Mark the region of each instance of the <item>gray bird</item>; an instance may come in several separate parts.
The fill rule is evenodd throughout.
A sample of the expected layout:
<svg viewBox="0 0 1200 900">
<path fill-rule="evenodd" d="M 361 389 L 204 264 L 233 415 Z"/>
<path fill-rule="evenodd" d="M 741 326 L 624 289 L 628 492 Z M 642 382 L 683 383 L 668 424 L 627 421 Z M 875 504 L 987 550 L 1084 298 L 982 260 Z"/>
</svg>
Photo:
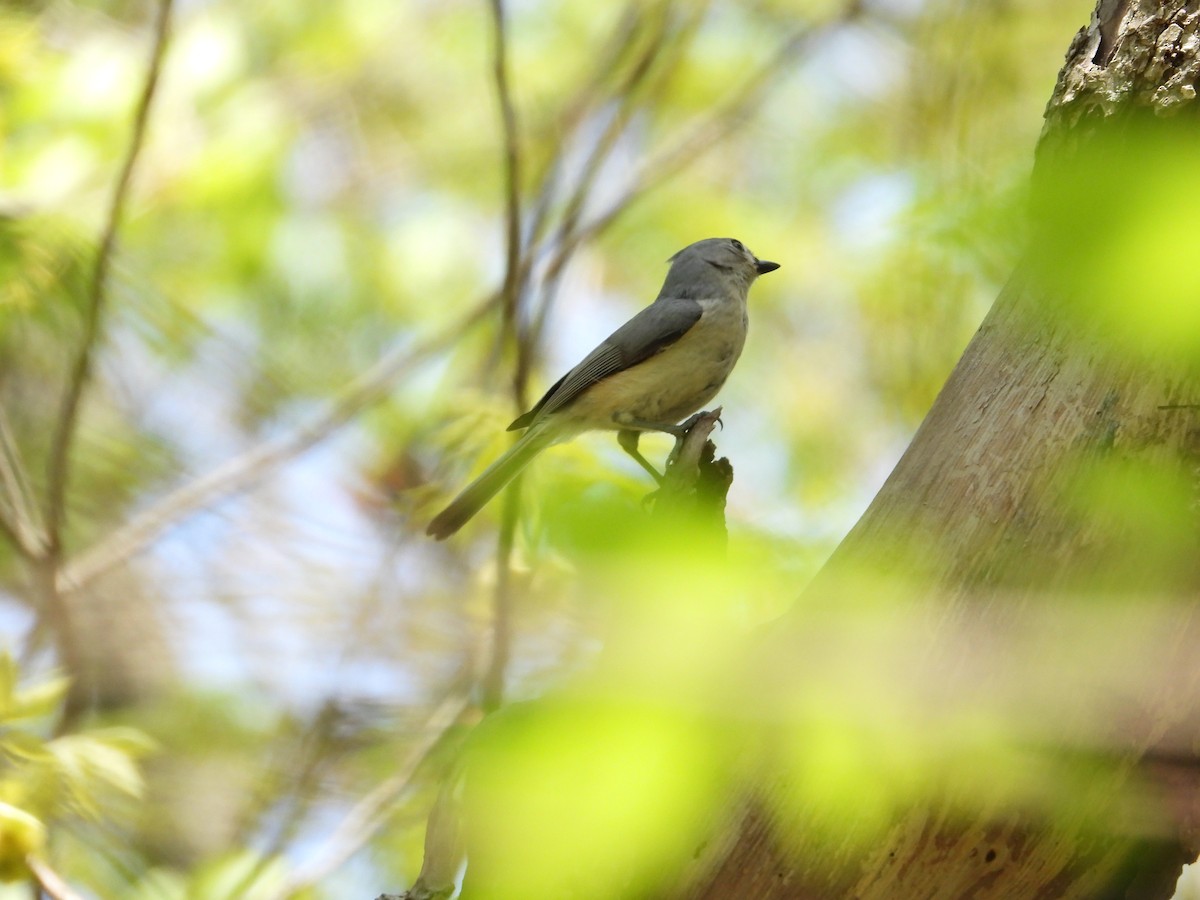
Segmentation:
<svg viewBox="0 0 1200 900">
<path fill-rule="evenodd" d="M 456 532 L 529 463 L 541 450 L 591 429 L 617 430 L 619 444 L 657 479 L 658 473 L 636 448 L 640 431 L 661 431 L 680 437 L 683 430 L 676 424 L 711 401 L 723 385 L 741 354 L 747 333 L 747 291 L 758 276 L 780 268 L 777 263 L 759 259 L 737 239 L 713 238 L 693 243 L 670 258 L 670 268 L 656 300 L 615 331 L 547 391 L 533 408 L 516 419 L 507 430 L 527 429 L 522 437 L 432 520 L 426 532 L 441 541 Z"/>
</svg>

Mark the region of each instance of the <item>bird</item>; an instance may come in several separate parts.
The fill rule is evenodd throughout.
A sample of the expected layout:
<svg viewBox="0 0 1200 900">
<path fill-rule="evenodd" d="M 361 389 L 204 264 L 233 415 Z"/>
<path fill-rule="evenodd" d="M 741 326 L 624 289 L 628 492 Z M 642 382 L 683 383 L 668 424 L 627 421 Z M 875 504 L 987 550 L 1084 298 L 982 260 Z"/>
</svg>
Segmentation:
<svg viewBox="0 0 1200 900">
<path fill-rule="evenodd" d="M 657 298 L 609 336 L 545 392 L 543 397 L 509 426 L 510 431 L 525 429 L 519 440 L 455 497 L 429 524 L 425 533 L 440 541 L 454 534 L 544 449 L 590 430 L 616 430 L 619 445 L 656 479 L 661 477 L 637 449 L 638 437 L 644 431 L 666 432 L 680 438 L 686 430 L 677 423 L 706 405 L 721 389 L 741 354 L 748 328 L 747 298 L 750 287 L 759 276 L 780 268 L 778 263 L 757 258 L 739 239 L 709 238 L 692 243 L 669 258 L 669 269 Z"/>
</svg>

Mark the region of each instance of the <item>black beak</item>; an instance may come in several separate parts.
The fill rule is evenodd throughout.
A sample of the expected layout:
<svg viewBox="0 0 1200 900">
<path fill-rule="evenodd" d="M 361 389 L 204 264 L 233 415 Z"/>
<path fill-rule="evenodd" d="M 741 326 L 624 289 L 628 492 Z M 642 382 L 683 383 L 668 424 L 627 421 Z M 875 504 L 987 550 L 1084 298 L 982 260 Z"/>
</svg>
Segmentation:
<svg viewBox="0 0 1200 900">
<path fill-rule="evenodd" d="M 762 275 L 773 271 L 781 267 L 779 263 L 766 260 L 756 260 L 756 270 L 758 275 Z"/>
</svg>

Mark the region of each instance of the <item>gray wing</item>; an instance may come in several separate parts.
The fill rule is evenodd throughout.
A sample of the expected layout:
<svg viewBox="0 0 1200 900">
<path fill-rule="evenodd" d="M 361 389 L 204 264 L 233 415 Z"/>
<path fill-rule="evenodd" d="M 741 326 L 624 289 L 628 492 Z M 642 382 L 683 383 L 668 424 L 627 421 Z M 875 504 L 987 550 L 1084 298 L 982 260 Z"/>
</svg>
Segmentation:
<svg viewBox="0 0 1200 900">
<path fill-rule="evenodd" d="M 527 427 L 536 419 L 562 408 L 588 388 L 605 378 L 636 365 L 667 348 L 690 330 L 701 317 L 702 307 L 696 300 L 681 298 L 663 298 L 645 308 L 618 329 L 548 390 L 534 407 L 511 424 L 509 430 Z"/>
</svg>

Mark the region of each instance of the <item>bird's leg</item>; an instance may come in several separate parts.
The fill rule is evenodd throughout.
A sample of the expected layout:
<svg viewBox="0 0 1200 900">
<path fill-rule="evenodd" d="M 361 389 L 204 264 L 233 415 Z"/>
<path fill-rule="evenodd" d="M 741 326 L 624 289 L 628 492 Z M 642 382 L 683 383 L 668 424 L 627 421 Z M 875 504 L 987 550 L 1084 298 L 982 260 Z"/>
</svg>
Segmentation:
<svg viewBox="0 0 1200 900">
<path fill-rule="evenodd" d="M 661 486 L 664 477 L 657 470 L 638 450 L 640 432 L 632 429 L 621 429 L 617 434 L 618 444 Z"/>
<path fill-rule="evenodd" d="M 635 432 L 650 431 L 665 433 L 674 436 L 677 440 L 685 436 L 687 427 L 691 424 L 696 417 L 694 416 L 683 425 L 666 422 L 655 422 L 633 418 L 623 417 L 618 418 L 614 417 L 623 428 L 622 430 Z"/>
<path fill-rule="evenodd" d="M 719 406 L 713 413 L 702 411 L 695 414 L 680 424 L 651 422 L 637 419 L 619 419 L 620 423 L 626 427 L 618 431 L 618 443 L 631 456 L 650 474 L 661 487 L 666 477 L 657 471 L 638 450 L 638 439 L 641 431 L 655 431 L 670 434 L 675 438 L 675 444 L 667 459 L 665 469 L 668 471 L 678 457 L 686 436 L 701 418 L 716 414 L 716 423 L 721 424 L 721 410 Z"/>
<path fill-rule="evenodd" d="M 665 477 L 637 450 L 641 431 L 656 431 L 671 434 L 676 438 L 676 447 L 686 433 L 681 426 L 671 423 L 652 422 L 644 420 L 613 416 L 622 427 L 617 434 L 619 445 L 648 473 L 653 477 L 657 485 L 662 486 Z M 659 492 L 656 490 L 646 497 L 645 502 L 650 500 Z"/>
</svg>

